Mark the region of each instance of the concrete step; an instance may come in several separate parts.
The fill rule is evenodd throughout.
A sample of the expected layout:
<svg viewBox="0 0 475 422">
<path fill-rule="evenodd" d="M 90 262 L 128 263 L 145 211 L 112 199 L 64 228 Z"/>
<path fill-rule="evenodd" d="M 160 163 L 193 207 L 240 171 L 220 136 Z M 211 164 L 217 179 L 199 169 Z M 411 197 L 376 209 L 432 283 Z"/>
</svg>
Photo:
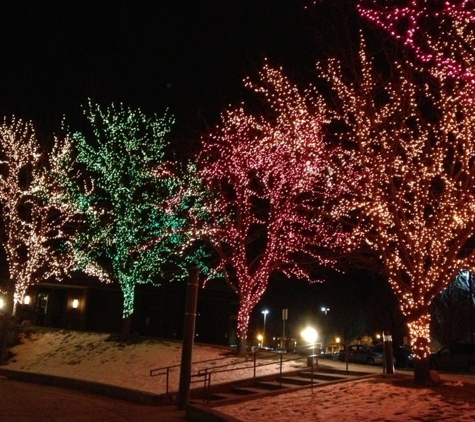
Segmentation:
<svg viewBox="0 0 475 422">
<path fill-rule="evenodd" d="M 292 388 L 296 386 L 296 384 L 290 384 L 282 382 L 279 382 L 279 380 L 275 380 L 271 381 L 264 381 L 258 382 L 256 383 L 256 387 L 265 389 L 266 390 L 278 390 L 286 388 Z"/>
<path fill-rule="evenodd" d="M 241 395 L 258 394 L 263 393 L 269 391 L 263 388 L 251 387 L 236 387 L 232 389 L 232 393 L 238 394 Z"/>
<path fill-rule="evenodd" d="M 282 382 L 278 380 L 274 381 L 264 382 L 259 382 L 257 385 L 260 387 L 264 388 L 269 391 L 269 390 L 273 390 L 292 389 L 298 387 L 302 385 L 308 385 L 310 384 L 310 380 L 305 384 L 290 383 L 282 381 Z M 314 380 L 314 384 L 318 384 L 318 380 Z"/>
<path fill-rule="evenodd" d="M 305 385 L 309 385 L 311 384 L 311 380 L 309 378 L 294 376 L 296 377 L 282 377 L 281 381 L 284 383 L 288 384 Z"/>
<path fill-rule="evenodd" d="M 353 376 L 342 374 L 329 373 L 319 372 L 313 372 L 313 379 L 315 380 L 336 381 L 336 380 L 349 379 L 354 378 Z M 310 371 L 304 371 L 299 373 L 299 376 L 310 379 L 312 376 L 312 372 Z"/>
</svg>

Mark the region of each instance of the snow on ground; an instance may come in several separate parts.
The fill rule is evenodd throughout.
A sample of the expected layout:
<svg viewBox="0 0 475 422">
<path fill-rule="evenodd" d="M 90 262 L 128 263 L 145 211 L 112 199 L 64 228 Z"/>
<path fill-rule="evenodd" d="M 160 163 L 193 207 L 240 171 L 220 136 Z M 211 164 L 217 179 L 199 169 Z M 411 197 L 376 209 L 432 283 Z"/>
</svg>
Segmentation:
<svg viewBox="0 0 475 422">
<path fill-rule="evenodd" d="M 9 361 L 7 368 L 12 369 L 105 383 L 158 394 L 166 392 L 166 375 L 150 377 L 150 370 L 177 365 L 170 370 L 169 391 L 178 391 L 179 379 L 179 366 L 181 362 L 181 342 L 153 339 L 148 339 L 137 342 L 123 343 L 112 339 L 109 334 L 59 330 L 61 331 L 26 331 L 27 335 L 22 335 L 20 344 L 9 349 L 14 355 Z M 196 374 L 200 369 L 217 367 L 223 365 L 239 366 L 245 368 L 227 372 L 212 375 L 212 383 L 230 381 L 241 378 L 253 377 L 253 359 L 250 357 L 246 359 L 236 357 L 235 352 L 228 347 L 213 347 L 194 344 L 192 362 L 202 362 L 193 364 L 192 374 Z M 279 372 L 277 363 L 258 367 L 257 376 Z M 296 362 L 289 362 L 284 365 L 284 370 L 290 370 L 305 366 L 306 359 Z M 204 377 L 194 377 L 197 387 L 199 382 L 204 381 Z M 263 361 L 259 364 L 269 363 L 275 361 Z"/>
<path fill-rule="evenodd" d="M 463 375 L 441 375 L 443 383 L 435 388 L 414 387 L 411 374 L 398 373 L 394 376 L 388 376 L 303 389 L 296 391 L 214 408 L 220 412 L 232 416 L 243 422 L 265 420 L 274 422 L 309 421 L 385 421 L 475 421 L 475 380 L 473 376 Z M 22 338 L 22 343 L 10 349 L 13 355 L 6 368 L 83 379 L 131 388 L 148 392 L 161 393 L 165 391 L 165 377 L 149 377 L 151 369 L 181 364 L 181 343 L 172 341 L 150 340 L 129 344 L 111 341 L 108 334 L 67 331 L 33 331 Z M 216 367 L 221 364 L 242 365 L 242 360 L 233 355 L 229 348 L 195 345 L 193 352 L 193 362 L 215 359 L 220 361 L 193 365 L 192 374 L 205 367 Z M 223 382 L 252 376 L 252 368 L 215 375 L 212 382 Z M 170 391 L 178 391 L 179 372 L 177 368 L 171 374 Z M 257 376 L 277 371 L 277 364 L 258 367 Z M 286 369 L 291 370 L 304 365 L 306 361 L 288 362 Z M 324 362 L 329 365 L 345 365 L 338 362 Z M 381 368 L 365 367 L 379 373 Z M 248 359 L 247 363 L 252 367 L 252 360 Z M 351 369 L 362 369 L 356 366 Z"/>
<path fill-rule="evenodd" d="M 329 422 L 338 421 L 350 421 L 355 422 L 366 421 L 455 421 L 459 422 L 475 420 L 475 385 L 464 386 L 461 382 L 449 382 L 435 388 L 415 388 L 405 376 L 401 382 L 378 379 L 329 385 L 325 387 L 310 388 L 272 397 L 243 402 L 235 405 L 218 407 L 218 411 L 245 421 L 253 421 L 270 420 L 274 422 L 295 421 Z"/>
</svg>

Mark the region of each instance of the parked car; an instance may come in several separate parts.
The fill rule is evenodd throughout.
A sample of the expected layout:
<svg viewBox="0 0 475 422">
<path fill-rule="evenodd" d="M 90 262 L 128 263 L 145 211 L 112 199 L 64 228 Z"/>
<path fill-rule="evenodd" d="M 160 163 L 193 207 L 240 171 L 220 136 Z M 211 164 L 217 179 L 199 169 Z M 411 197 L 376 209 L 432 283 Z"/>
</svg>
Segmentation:
<svg viewBox="0 0 475 422">
<path fill-rule="evenodd" d="M 384 351 L 383 346 L 355 345 L 353 345 L 348 347 L 348 362 L 353 363 L 359 363 L 371 365 L 384 365 Z M 338 360 L 345 362 L 346 360 L 346 350 L 341 350 L 338 356 Z M 393 355 L 393 362 L 396 366 L 396 359 Z"/>
<path fill-rule="evenodd" d="M 366 345 L 352 345 L 348 347 L 348 350 L 344 349 L 339 352 L 339 360 L 345 363 L 348 358 L 348 362 L 353 363 L 369 364 L 371 365 L 378 364 L 382 364 L 382 347 L 381 350 L 381 355 L 377 349 L 373 354 L 374 347 Z"/>
<path fill-rule="evenodd" d="M 327 359 L 332 360 L 334 359 L 334 355 L 336 354 L 332 353 L 326 352 L 328 353 L 321 353 L 318 357 L 322 359 Z"/>
<path fill-rule="evenodd" d="M 366 363 L 368 364 L 375 365 L 383 365 L 384 359 L 384 354 L 383 347 L 381 346 L 377 346 L 370 348 L 370 356 L 367 361 Z"/>
<path fill-rule="evenodd" d="M 444 347 L 437 352 L 430 355 L 430 358 L 429 362 L 431 369 L 439 370 L 469 372 L 475 373 L 475 343 L 459 343 L 453 345 Z"/>
<path fill-rule="evenodd" d="M 397 346 L 393 348 L 393 354 L 395 362 L 395 368 L 414 368 L 414 357 L 411 350 L 405 346 Z"/>
</svg>

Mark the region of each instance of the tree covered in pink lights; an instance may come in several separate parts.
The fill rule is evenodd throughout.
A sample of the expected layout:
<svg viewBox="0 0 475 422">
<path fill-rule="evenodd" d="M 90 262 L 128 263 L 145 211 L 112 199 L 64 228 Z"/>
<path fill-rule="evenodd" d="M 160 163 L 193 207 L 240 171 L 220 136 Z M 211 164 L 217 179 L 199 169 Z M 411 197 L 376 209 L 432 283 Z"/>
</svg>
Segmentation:
<svg viewBox="0 0 475 422">
<path fill-rule="evenodd" d="M 206 202 L 206 218 L 196 218 L 195 223 L 218 254 L 220 261 L 217 270 L 224 274 L 228 284 L 239 295 L 238 328 L 239 351 L 244 351 L 248 332 L 250 313 L 265 292 L 272 274 L 280 272 L 288 276 L 315 281 L 319 280 L 310 266 L 302 265 L 310 262 L 326 265 L 335 264 L 328 254 L 329 248 L 342 244 L 345 236 L 340 228 L 331 224 L 325 211 L 326 199 L 336 195 L 339 188 L 333 181 L 332 154 L 323 141 L 322 127 L 325 122 L 324 110 L 311 89 L 301 92 L 278 70 L 266 65 L 260 74 L 260 82 L 256 84 L 247 79 L 246 85 L 262 98 L 267 111 L 263 114 L 253 114 L 242 105 L 223 114 L 222 123 L 204 143 L 198 159 L 198 172 L 211 194 Z"/>
<path fill-rule="evenodd" d="M 475 3 L 471 0 L 446 0 L 442 1 L 414 0 L 397 1 L 393 0 L 363 0 L 358 7 L 361 15 L 385 30 L 393 37 L 413 52 L 420 61 L 432 67 L 434 72 L 441 76 L 465 80 L 475 87 L 475 31 Z"/>
</svg>

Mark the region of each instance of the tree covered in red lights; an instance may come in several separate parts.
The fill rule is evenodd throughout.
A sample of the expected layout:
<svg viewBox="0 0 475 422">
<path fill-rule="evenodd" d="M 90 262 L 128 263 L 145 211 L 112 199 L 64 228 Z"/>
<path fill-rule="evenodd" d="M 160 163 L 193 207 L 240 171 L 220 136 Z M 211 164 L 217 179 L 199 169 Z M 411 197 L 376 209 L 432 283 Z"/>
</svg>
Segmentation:
<svg viewBox="0 0 475 422">
<path fill-rule="evenodd" d="M 265 292 L 272 274 L 280 272 L 288 276 L 314 281 L 318 279 L 309 266 L 301 265 L 309 261 L 324 265 L 333 265 L 333 261 L 327 254 L 328 248 L 340 245 L 345 236 L 339 228 L 330 224 L 325 215 L 325 198 L 336 195 L 338 188 L 333 181 L 331 153 L 323 141 L 322 126 L 325 122 L 323 111 L 312 90 L 300 92 L 281 72 L 266 65 L 260 75 L 260 84 L 255 84 L 248 80 L 245 84 L 261 97 L 267 110 L 265 115 L 252 113 L 243 106 L 224 112 L 222 123 L 204 143 L 198 159 L 198 173 L 211 193 L 206 205 L 208 221 L 197 218 L 195 224 L 201 226 L 206 238 L 218 254 L 220 261 L 217 271 L 223 272 L 228 283 L 239 296 L 238 329 L 239 350 L 244 351 L 248 332 L 250 313 Z"/>
<path fill-rule="evenodd" d="M 415 379 L 423 383 L 429 380 L 429 333 L 430 319 L 429 306 L 433 298 L 449 284 L 463 268 L 472 268 L 475 255 L 469 243 L 475 233 L 475 145 L 473 141 L 475 133 L 475 121 L 472 103 L 462 100 L 470 93 L 471 85 L 446 79 L 436 80 L 423 71 L 408 70 L 396 63 L 392 63 L 392 75 L 386 78 L 377 72 L 363 45 L 360 51 L 359 76 L 349 80 L 338 61 L 330 60 L 327 66 L 320 66 L 321 75 L 330 83 L 338 99 L 337 104 L 333 106 L 334 118 L 338 123 L 340 139 L 348 146 L 348 164 L 361 172 L 361 178 L 352 201 L 341 200 L 340 212 L 350 211 L 352 219 L 358 209 L 360 218 L 357 230 L 379 255 L 389 282 L 399 301 L 399 305 L 408 325 L 411 344 L 416 357 Z"/>
</svg>

